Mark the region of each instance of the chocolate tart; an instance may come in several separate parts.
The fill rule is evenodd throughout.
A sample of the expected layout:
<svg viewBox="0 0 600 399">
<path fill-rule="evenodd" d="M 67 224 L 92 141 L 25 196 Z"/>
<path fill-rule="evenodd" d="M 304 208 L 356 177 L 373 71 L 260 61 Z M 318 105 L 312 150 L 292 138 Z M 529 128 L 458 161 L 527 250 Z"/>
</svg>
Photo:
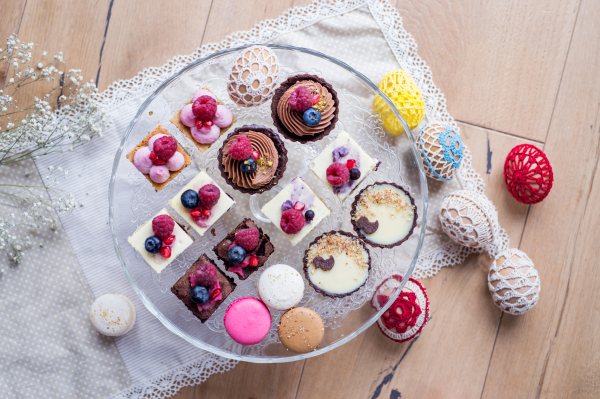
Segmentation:
<svg viewBox="0 0 600 399">
<path fill-rule="evenodd" d="M 302 143 L 314 142 L 320 140 L 328 135 L 333 130 L 338 119 L 339 109 L 339 100 L 336 92 L 331 85 L 318 76 L 307 74 L 292 76 L 285 80 L 275 92 L 271 104 L 271 114 L 274 124 L 277 129 L 283 136 L 292 141 Z M 312 135 L 299 135 L 289 130 L 283 123 L 280 118 L 277 110 L 280 99 L 286 92 L 289 88 L 298 82 L 304 80 L 310 80 L 320 84 L 326 88 L 331 93 L 335 108 L 330 124 L 322 132 Z"/>
<path fill-rule="evenodd" d="M 236 273 L 241 281 L 246 279 L 266 263 L 269 257 L 275 250 L 275 248 L 268 235 L 263 233 L 262 229 L 257 226 L 254 221 L 246 217 L 241 223 L 220 242 L 212 249 L 217 256 L 224 264 L 227 271 L 235 266 L 228 258 L 228 253 L 229 247 L 235 239 L 235 233 L 241 230 L 251 228 L 257 228 L 259 232 L 259 243 L 254 251 L 258 259 L 258 267 L 247 266 L 242 269 L 242 276 Z"/>
<path fill-rule="evenodd" d="M 155 189 L 156 192 L 160 191 L 184 169 L 191 164 L 191 159 L 189 155 L 183 147 L 178 143 L 177 148 L 177 152 L 179 152 L 183 155 L 185 162 L 182 168 L 176 171 L 170 171 L 170 175 L 169 179 L 162 183 L 157 183 L 153 181 L 148 174 L 143 174 L 152 185 Z M 141 142 L 136 145 L 136 147 L 127 154 L 126 157 L 133 165 L 134 163 L 134 156 L 138 149 L 142 147 L 147 147 L 149 141 L 151 137 L 158 134 L 162 134 L 173 137 L 163 126 L 157 125 Z"/>
<path fill-rule="evenodd" d="M 417 223 L 418 217 L 417 208 L 414 199 L 406 189 L 396 183 L 384 182 L 376 182 L 364 188 L 355 196 L 350 212 L 351 222 L 354 230 L 361 240 L 373 247 L 386 248 L 392 248 L 400 245 L 409 239 L 413 233 Z M 359 225 L 360 223 L 354 219 L 354 215 L 359 202 L 364 192 L 370 188 L 380 185 L 388 185 L 396 188 L 403 192 L 410 200 L 410 202 L 413 207 L 413 219 L 412 224 L 407 234 L 402 239 L 390 244 L 382 244 L 371 241 L 363 232 L 363 230 Z"/>
<path fill-rule="evenodd" d="M 171 292 L 176 295 L 178 299 L 182 301 L 187 308 L 203 323 L 211 316 L 233 291 L 237 287 L 233 279 L 224 274 L 206 254 L 202 254 L 198 259 L 171 288 Z M 194 301 L 190 298 L 191 286 L 189 275 L 193 274 L 202 264 L 212 264 L 217 269 L 217 276 L 222 292 L 222 299 L 216 302 L 213 307 L 200 311 Z"/>
<path fill-rule="evenodd" d="M 337 231 L 333 230 L 322 234 L 314 239 L 309 245 L 305 252 L 303 259 L 303 268 L 305 277 L 311 287 L 317 292 L 325 296 L 333 298 L 342 298 L 348 296 L 357 291 L 365 284 L 369 277 L 372 266 L 371 263 L 371 256 L 369 250 L 362 240 L 350 233 L 343 231 Z M 310 278 L 309 263 L 308 256 L 309 258 L 309 252 L 312 246 L 317 244 L 320 239 L 326 236 L 337 234 L 348 237 L 359 243 L 359 244 L 366 253 L 368 258 L 367 265 L 367 276 L 362 284 L 351 291 L 339 294 L 328 292 L 314 284 Z"/>
<path fill-rule="evenodd" d="M 286 149 L 283 142 L 277 134 L 270 129 L 264 126 L 254 125 L 245 125 L 237 128 L 227 136 L 218 152 L 218 166 L 224 180 L 234 189 L 243 193 L 252 194 L 261 193 L 269 190 L 278 183 L 286 168 L 288 158 Z M 278 164 L 273 177 L 268 183 L 256 189 L 243 187 L 236 184 L 233 181 L 225 170 L 225 166 L 223 161 L 224 153 L 224 148 L 233 137 L 245 132 L 252 132 L 261 133 L 269 138 L 273 143 L 275 148 L 278 153 Z M 260 168 L 253 172 L 258 173 Z M 238 163 L 243 161 L 234 161 Z"/>
</svg>

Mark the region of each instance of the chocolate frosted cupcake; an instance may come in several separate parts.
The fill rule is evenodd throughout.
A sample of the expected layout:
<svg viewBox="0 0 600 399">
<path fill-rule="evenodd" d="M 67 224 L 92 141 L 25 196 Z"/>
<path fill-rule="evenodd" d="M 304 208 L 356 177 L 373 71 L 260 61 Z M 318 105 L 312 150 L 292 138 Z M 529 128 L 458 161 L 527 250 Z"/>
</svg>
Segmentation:
<svg viewBox="0 0 600 399">
<path fill-rule="evenodd" d="M 238 128 L 225 139 L 224 144 L 220 149 L 218 155 L 218 164 L 221 174 L 228 184 L 240 192 L 253 194 L 270 190 L 282 176 L 286 168 L 287 158 L 287 152 L 282 141 L 276 133 L 264 126 L 252 125 L 246 125 Z"/>
<path fill-rule="evenodd" d="M 331 85 L 324 80 L 314 75 L 303 74 L 290 77 L 276 90 L 271 105 L 271 111 L 274 124 L 279 132 L 290 140 L 302 143 L 317 141 L 328 135 L 333 129 L 338 119 L 339 103 L 336 92 Z"/>
<path fill-rule="evenodd" d="M 351 221 L 354 229 L 358 236 L 373 247 L 390 248 L 400 245 L 407 240 L 412 234 L 416 225 L 418 216 L 414 200 L 406 189 L 394 183 L 384 182 L 377 182 L 366 187 L 357 194 L 351 208 Z"/>
</svg>

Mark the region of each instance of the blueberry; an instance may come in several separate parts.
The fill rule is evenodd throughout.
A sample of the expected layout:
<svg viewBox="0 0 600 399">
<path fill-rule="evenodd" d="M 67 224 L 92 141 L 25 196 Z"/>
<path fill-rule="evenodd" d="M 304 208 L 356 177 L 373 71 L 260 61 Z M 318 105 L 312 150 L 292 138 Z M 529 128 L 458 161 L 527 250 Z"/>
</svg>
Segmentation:
<svg viewBox="0 0 600 399">
<path fill-rule="evenodd" d="M 349 176 L 350 180 L 356 180 L 360 178 L 361 174 L 360 170 L 357 168 L 353 168 L 349 170 Z"/>
<path fill-rule="evenodd" d="M 246 251 L 240 246 L 235 246 L 231 248 L 230 248 L 228 252 L 228 259 L 234 264 L 239 264 L 243 262 L 246 256 Z"/>
<path fill-rule="evenodd" d="M 209 290 L 204 286 L 200 285 L 195 285 L 192 289 L 190 293 L 190 297 L 192 301 L 199 305 L 202 305 L 209 301 L 210 295 Z"/>
<path fill-rule="evenodd" d="M 158 253 L 160 250 L 162 246 L 162 242 L 159 238 L 155 236 L 151 236 L 146 239 L 145 244 L 145 249 L 150 253 Z"/>
<path fill-rule="evenodd" d="M 243 172 L 247 174 L 253 173 L 257 168 L 257 164 L 255 159 L 251 157 L 250 156 L 247 160 L 240 163 L 240 167 L 242 171 Z"/>
<path fill-rule="evenodd" d="M 313 127 L 318 125 L 321 120 L 321 113 L 317 110 L 314 108 L 308 108 L 307 110 L 303 112 L 303 117 L 304 123 L 308 126 Z"/>
<path fill-rule="evenodd" d="M 314 211 L 310 210 L 309 210 L 305 212 L 305 216 L 304 214 L 306 220 L 312 220 L 315 216 L 315 215 Z"/>
<path fill-rule="evenodd" d="M 197 207 L 198 205 L 199 200 L 198 193 L 194 190 L 189 189 L 191 190 L 186 190 L 181 196 L 181 200 L 182 204 L 185 208 L 192 209 Z"/>
</svg>

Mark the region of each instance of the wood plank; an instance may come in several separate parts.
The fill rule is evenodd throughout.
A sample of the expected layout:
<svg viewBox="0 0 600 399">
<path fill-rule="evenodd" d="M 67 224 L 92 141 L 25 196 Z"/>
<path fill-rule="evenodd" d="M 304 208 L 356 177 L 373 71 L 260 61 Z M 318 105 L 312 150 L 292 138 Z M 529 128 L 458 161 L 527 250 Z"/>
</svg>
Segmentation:
<svg viewBox="0 0 600 399">
<path fill-rule="evenodd" d="M 600 3 L 584 0 L 581 5 L 545 149 L 553 168 L 554 180 L 553 190 L 545 201 L 531 208 L 521 247 L 532 258 L 540 274 L 542 289 L 538 305 L 526 315 L 521 317 L 504 316 L 501 324 L 483 397 L 490 398 L 502 391 L 505 397 L 534 397 L 538 391 L 550 397 L 598 397 L 598 378 L 599 369 L 594 332 L 598 330 L 596 286 L 590 291 L 584 291 L 597 280 L 597 263 L 598 244 L 588 239 L 597 239 L 597 229 L 592 222 L 597 219 L 596 201 L 591 186 L 597 170 L 600 140 L 600 86 L 597 80 L 597 71 L 600 66 L 600 56 L 597 51 L 589 51 L 600 47 L 597 22 L 600 17 Z M 591 256 L 593 260 L 588 265 L 585 261 Z"/>
<path fill-rule="evenodd" d="M 419 54 L 432 69 L 436 84 L 446 95 L 449 112 L 458 120 L 539 141 L 544 141 L 550 121 L 576 15 L 579 0 L 525 2 L 517 0 L 494 2 L 483 2 L 476 0 L 456 2 L 428 0 L 416 2 L 399 1 L 397 7 L 402 15 L 405 29 L 413 35 L 419 45 Z"/>
<path fill-rule="evenodd" d="M 430 297 L 432 318 L 421 337 L 410 348 L 410 343 L 397 344 L 384 337 L 375 326 L 351 342 L 327 354 L 307 360 L 300 385 L 298 398 L 311 398 L 315 397 L 334 398 L 340 397 L 381 398 L 394 397 L 393 390 L 405 397 L 455 397 L 465 398 L 480 397 L 500 318 L 501 312 L 493 303 L 487 288 L 487 274 L 491 261 L 487 253 L 476 256 L 472 256 L 461 266 L 442 269 L 438 275 L 423 281 Z M 473 154 L 473 163 L 475 170 L 485 173 L 488 162 L 488 143 L 492 153 L 490 173 L 482 175 L 487 185 L 486 193 L 500 210 L 500 222 L 514 241 L 519 243 L 528 207 L 515 201 L 506 190 L 503 180 L 503 167 L 505 156 L 514 146 L 529 141 L 475 127 L 461 124 L 461 135 Z"/>
</svg>

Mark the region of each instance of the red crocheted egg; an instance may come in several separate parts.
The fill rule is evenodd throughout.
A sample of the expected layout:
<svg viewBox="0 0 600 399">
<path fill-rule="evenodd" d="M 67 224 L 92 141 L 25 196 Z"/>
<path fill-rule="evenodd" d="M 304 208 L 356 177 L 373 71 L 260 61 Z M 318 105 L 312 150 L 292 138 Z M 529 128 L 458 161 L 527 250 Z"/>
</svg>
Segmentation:
<svg viewBox="0 0 600 399">
<path fill-rule="evenodd" d="M 513 197 L 519 202 L 527 204 L 535 204 L 542 201 L 549 193 L 552 187 L 553 179 L 553 174 L 551 166 L 546 156 L 541 150 L 534 146 L 529 144 L 523 144 L 513 148 L 507 156 L 504 167 L 504 174 L 506 186 Z"/>
</svg>

